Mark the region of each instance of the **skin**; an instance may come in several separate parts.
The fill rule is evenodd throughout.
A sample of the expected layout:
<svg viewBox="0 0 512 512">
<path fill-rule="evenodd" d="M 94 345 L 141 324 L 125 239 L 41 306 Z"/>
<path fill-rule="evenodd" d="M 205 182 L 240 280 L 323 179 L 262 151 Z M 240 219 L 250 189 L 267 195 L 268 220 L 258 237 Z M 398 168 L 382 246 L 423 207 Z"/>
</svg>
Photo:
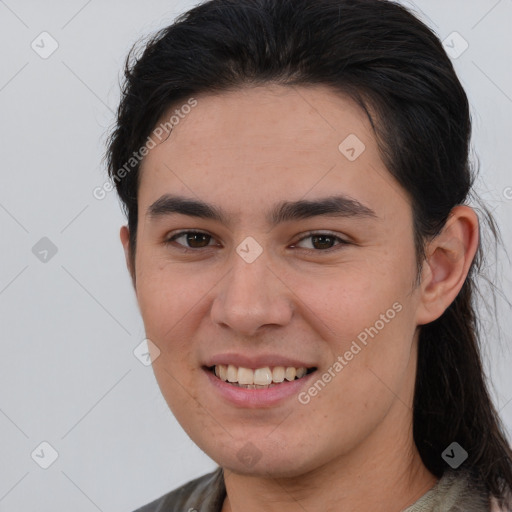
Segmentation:
<svg viewBox="0 0 512 512">
<path fill-rule="evenodd" d="M 412 408 L 417 356 L 418 327 L 439 317 L 461 289 L 478 244 L 478 222 L 475 212 L 467 206 L 456 206 L 444 230 L 430 243 L 418 286 L 410 199 L 384 166 L 367 116 L 354 102 L 322 86 L 294 88 L 269 85 L 198 97 L 198 105 L 144 158 L 139 193 L 139 219 L 134 269 L 130 264 L 129 231 L 124 225 L 120 234 L 148 338 L 161 351 L 153 363 L 156 378 L 169 407 L 192 440 L 225 470 L 227 496 L 222 511 L 292 510 L 303 511 L 399 511 L 413 503 L 438 481 L 422 463 L 412 438 Z M 218 395 L 201 366 L 208 357 L 221 353 L 292 355 L 317 367 L 317 376 L 324 374 L 365 328 L 372 326 L 396 302 L 403 308 L 308 404 L 301 404 L 295 395 L 273 407 L 237 407 Z M 278 201 L 314 200 L 341 192 L 374 210 L 375 217 L 354 218 L 321 216 L 285 222 L 270 228 L 265 215 Z M 228 216 L 228 224 L 177 214 L 156 218 L 147 215 L 148 207 L 165 193 L 179 194 L 224 208 Z M 355 161 L 349 161 L 337 147 L 351 133 L 365 143 L 365 150 Z M 264 251 L 250 264 L 237 254 L 236 247 L 250 235 Z M 212 236 L 191 249 L 185 236 L 166 245 L 165 240 L 180 230 L 197 229 Z M 329 232 L 348 243 L 332 239 L 326 247 L 305 237 L 309 231 Z M 236 456 L 249 442 L 260 459 L 253 466 Z"/>
</svg>

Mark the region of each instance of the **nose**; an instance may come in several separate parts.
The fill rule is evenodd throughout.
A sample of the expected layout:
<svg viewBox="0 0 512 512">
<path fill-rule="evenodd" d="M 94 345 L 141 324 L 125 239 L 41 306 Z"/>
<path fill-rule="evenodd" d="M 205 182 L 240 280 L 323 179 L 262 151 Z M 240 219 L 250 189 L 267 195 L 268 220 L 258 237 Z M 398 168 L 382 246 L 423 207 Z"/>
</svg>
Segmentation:
<svg viewBox="0 0 512 512">
<path fill-rule="evenodd" d="M 254 262 L 248 263 L 237 254 L 233 255 L 231 268 L 218 285 L 216 294 L 210 312 L 212 321 L 217 325 L 230 328 L 239 334 L 247 336 L 255 335 L 266 326 L 285 326 L 290 322 L 293 315 L 293 294 L 280 277 L 278 273 L 270 267 L 264 251 Z"/>
</svg>

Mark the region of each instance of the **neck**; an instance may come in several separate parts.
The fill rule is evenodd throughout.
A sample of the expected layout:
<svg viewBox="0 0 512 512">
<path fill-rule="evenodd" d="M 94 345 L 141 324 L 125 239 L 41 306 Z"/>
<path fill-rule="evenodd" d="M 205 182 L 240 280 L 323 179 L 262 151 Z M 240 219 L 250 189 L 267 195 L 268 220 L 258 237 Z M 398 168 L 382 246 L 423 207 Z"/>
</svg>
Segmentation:
<svg viewBox="0 0 512 512">
<path fill-rule="evenodd" d="M 395 512 L 411 505 L 436 484 L 437 479 L 424 465 L 414 443 L 410 418 L 403 410 L 390 414 L 385 422 L 358 447 L 349 453 L 333 459 L 309 472 L 289 478 L 236 474 L 224 468 L 224 476 L 227 495 L 222 512 L 258 512 L 262 510 L 269 512 L 287 510 L 295 512 L 314 511 L 331 512 L 347 510 L 354 512 Z M 404 429 L 398 428 L 409 423 L 404 436 Z"/>
<path fill-rule="evenodd" d="M 414 470 L 409 465 L 407 471 L 392 471 L 387 465 L 385 475 L 381 471 L 362 471 L 347 473 L 342 471 L 332 472 L 318 470 L 313 473 L 292 479 L 251 477 L 224 471 L 227 495 L 221 512 L 258 512 L 262 510 L 269 512 L 287 510 L 295 512 L 314 511 L 332 512 L 342 510 L 349 510 L 353 512 L 386 512 L 402 510 L 410 506 L 436 484 L 437 480 L 422 464 L 417 464 Z"/>
</svg>

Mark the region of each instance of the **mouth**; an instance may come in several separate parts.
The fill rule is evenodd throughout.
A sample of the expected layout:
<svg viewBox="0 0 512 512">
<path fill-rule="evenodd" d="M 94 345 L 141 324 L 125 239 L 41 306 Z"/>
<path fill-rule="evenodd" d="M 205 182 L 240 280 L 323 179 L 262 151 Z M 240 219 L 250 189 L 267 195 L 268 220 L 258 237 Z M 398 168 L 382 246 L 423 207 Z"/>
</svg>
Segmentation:
<svg viewBox="0 0 512 512">
<path fill-rule="evenodd" d="M 299 380 L 316 371 L 316 367 L 305 368 L 307 367 L 277 366 L 271 367 L 267 366 L 254 369 L 236 366 L 232 364 L 220 364 L 207 367 L 204 368 L 220 380 L 234 387 L 249 389 L 266 389 L 279 386 L 284 383 Z"/>
</svg>

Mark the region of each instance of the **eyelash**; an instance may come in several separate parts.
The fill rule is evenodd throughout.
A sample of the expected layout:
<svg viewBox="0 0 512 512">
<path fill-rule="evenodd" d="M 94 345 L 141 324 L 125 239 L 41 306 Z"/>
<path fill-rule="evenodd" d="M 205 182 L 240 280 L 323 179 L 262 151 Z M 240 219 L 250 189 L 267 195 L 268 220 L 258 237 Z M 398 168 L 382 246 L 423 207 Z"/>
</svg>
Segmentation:
<svg viewBox="0 0 512 512">
<path fill-rule="evenodd" d="M 327 249 L 311 249 L 299 248 L 299 250 L 318 253 L 330 253 L 342 249 L 344 246 L 349 245 L 349 242 L 334 234 L 329 232 L 323 232 L 311 231 L 302 236 L 294 245 L 314 236 L 324 236 L 333 239 L 339 243 L 334 246 Z M 192 234 L 197 234 L 210 236 L 213 240 L 213 236 L 206 232 L 194 230 L 187 230 L 176 233 L 164 241 L 164 246 L 168 246 L 177 239 L 185 235 Z M 181 250 L 186 253 L 197 252 L 202 249 L 206 249 L 213 246 L 208 245 L 200 248 L 193 248 L 187 247 L 181 244 L 178 244 Z"/>
</svg>

